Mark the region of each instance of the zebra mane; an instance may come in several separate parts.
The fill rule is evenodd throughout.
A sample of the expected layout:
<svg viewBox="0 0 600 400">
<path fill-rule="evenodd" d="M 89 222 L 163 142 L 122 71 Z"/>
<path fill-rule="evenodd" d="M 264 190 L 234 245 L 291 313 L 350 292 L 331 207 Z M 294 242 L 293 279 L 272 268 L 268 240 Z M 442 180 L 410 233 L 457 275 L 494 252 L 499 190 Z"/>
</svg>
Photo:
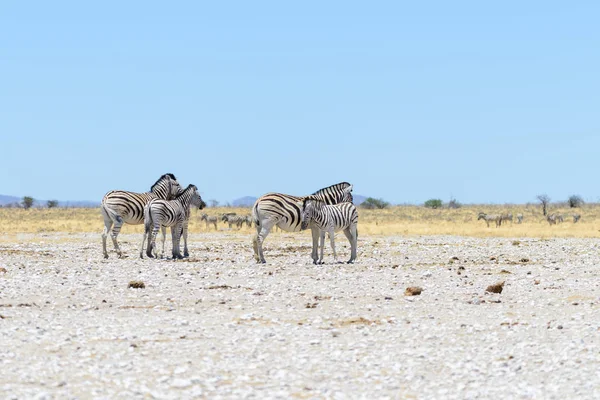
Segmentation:
<svg viewBox="0 0 600 400">
<path fill-rule="evenodd" d="M 176 180 L 176 177 L 171 173 L 167 173 L 165 174 L 164 174 L 151 186 L 151 190 L 152 192 L 156 185 L 157 185 L 164 179 L 168 177 L 173 180 Z"/>
<path fill-rule="evenodd" d="M 340 182 L 342 183 L 335 184 L 325 188 L 323 188 L 311 194 L 314 196 L 314 195 L 318 195 L 328 190 L 333 189 L 345 189 L 352 185 L 351 184 L 347 182 Z"/>
<path fill-rule="evenodd" d="M 195 185 L 191 184 L 189 184 L 187 188 L 180 192 L 176 198 L 178 198 L 184 195 L 190 191 L 191 190 L 197 190 L 197 187 Z"/>
</svg>

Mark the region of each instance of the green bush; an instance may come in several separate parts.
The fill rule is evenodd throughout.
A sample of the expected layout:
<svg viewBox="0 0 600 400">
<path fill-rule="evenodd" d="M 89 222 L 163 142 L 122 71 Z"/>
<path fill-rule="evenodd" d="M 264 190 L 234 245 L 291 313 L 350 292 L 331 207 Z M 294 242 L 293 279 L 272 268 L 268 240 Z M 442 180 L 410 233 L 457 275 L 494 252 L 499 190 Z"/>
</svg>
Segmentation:
<svg viewBox="0 0 600 400">
<path fill-rule="evenodd" d="M 581 196 L 577 195 L 573 195 L 569 197 L 568 200 L 569 207 L 573 208 L 582 207 L 580 206 L 584 204 L 584 201 Z"/>
<path fill-rule="evenodd" d="M 369 197 L 362 204 L 361 202 L 361 207 L 367 209 L 383 209 L 389 206 L 389 203 L 385 201 L 382 199 L 377 199 Z"/>
<path fill-rule="evenodd" d="M 440 199 L 428 199 L 424 204 L 425 207 L 434 209 L 441 208 L 442 206 L 442 200 Z"/>
<path fill-rule="evenodd" d="M 24 196 L 22 202 L 22 204 L 23 208 L 28 209 L 32 207 L 34 202 L 34 201 L 33 197 L 28 196 Z"/>
</svg>

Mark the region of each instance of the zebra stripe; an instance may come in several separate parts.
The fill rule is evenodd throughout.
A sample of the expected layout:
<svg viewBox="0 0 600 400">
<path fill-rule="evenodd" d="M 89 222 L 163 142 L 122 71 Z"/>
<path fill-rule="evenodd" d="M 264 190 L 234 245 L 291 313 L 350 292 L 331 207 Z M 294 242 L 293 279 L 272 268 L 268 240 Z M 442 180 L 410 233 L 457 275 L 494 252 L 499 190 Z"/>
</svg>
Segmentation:
<svg viewBox="0 0 600 400">
<path fill-rule="evenodd" d="M 101 211 L 104 221 L 105 227 L 102 234 L 102 239 L 104 258 L 108 258 L 107 245 L 106 245 L 108 233 L 111 232 L 111 237 L 116 251 L 119 257 L 123 255 L 117 241 L 117 237 L 124 223 L 135 225 L 144 223 L 144 208 L 151 199 L 162 199 L 169 200 L 174 198 L 180 193 L 182 189 L 175 176 L 169 172 L 160 177 L 151 188 L 150 192 L 140 193 L 118 190 L 114 190 L 109 192 L 103 197 L 101 205 Z"/>
<path fill-rule="evenodd" d="M 215 216 L 209 216 L 205 213 L 203 213 L 202 215 L 201 213 L 200 221 L 205 221 L 206 225 L 206 229 L 208 230 L 210 225 L 214 225 L 215 230 L 219 229 L 217 227 L 218 218 Z"/>
<path fill-rule="evenodd" d="M 337 262 L 334 237 L 336 231 L 343 230 L 345 235 L 349 241 L 351 246 L 351 256 L 347 263 L 351 263 L 356 259 L 358 212 L 356 207 L 353 203 L 345 202 L 332 205 L 327 205 L 320 201 L 310 200 L 305 200 L 304 204 L 303 219 L 302 223 L 304 228 L 310 225 L 317 228 L 320 234 L 320 259 L 313 258 L 313 264 L 323 264 L 325 233 L 329 234 L 330 241 L 334 256 L 334 262 Z"/>
<path fill-rule="evenodd" d="M 145 218 L 144 222 L 145 228 L 142 242 L 140 250 L 140 258 L 143 258 L 143 249 L 146 238 L 148 238 L 147 257 L 156 257 L 156 237 L 159 229 L 162 229 L 162 248 L 161 259 L 164 255 L 164 251 L 166 231 L 166 227 L 171 227 L 172 241 L 172 251 L 173 259 L 178 258 L 183 258 L 180 251 L 180 240 L 182 233 L 184 240 L 184 257 L 189 256 L 187 245 L 187 237 L 191 206 L 193 205 L 202 210 L 206 205 L 199 194 L 195 185 L 189 185 L 176 199 L 172 200 L 152 199 L 145 208 Z"/>
<path fill-rule="evenodd" d="M 523 214 L 520 214 L 520 213 L 516 215 L 518 225 L 519 224 L 521 224 L 523 220 Z"/>
<path fill-rule="evenodd" d="M 285 231 L 292 232 L 296 232 L 302 230 L 302 216 L 303 202 L 305 198 L 309 198 L 322 201 L 327 204 L 334 204 L 342 202 L 352 202 L 352 185 L 346 182 L 342 182 L 319 190 L 311 195 L 302 197 L 278 193 L 269 193 L 262 196 L 255 202 L 252 211 L 252 219 L 257 229 L 257 233 L 253 239 L 253 245 L 255 257 L 258 263 L 266 263 L 264 256 L 262 245 L 269 233 L 272 227 L 276 226 Z M 313 259 L 317 257 L 318 231 L 316 228 L 310 228 L 313 232 Z"/>
</svg>

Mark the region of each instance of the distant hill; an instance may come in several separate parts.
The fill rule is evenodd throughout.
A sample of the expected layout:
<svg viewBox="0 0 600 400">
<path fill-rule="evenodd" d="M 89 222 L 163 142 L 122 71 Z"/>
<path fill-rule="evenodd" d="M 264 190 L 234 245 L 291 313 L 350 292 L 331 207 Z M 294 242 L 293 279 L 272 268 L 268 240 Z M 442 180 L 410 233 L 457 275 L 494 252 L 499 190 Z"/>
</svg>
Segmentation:
<svg viewBox="0 0 600 400">
<path fill-rule="evenodd" d="M 252 207 L 256 201 L 258 197 L 248 196 L 244 196 L 246 197 L 239 198 L 235 200 L 232 202 L 232 206 L 237 207 Z"/>
<path fill-rule="evenodd" d="M 101 203 L 97 201 L 65 200 L 67 201 L 59 201 L 58 206 L 61 207 L 84 208 L 89 208 L 98 207 Z M 11 196 L 7 195 L 0 195 L 0 206 L 13 205 L 20 205 L 22 201 L 22 197 Z M 34 199 L 34 207 L 46 207 L 47 200 L 42 200 Z"/>
<path fill-rule="evenodd" d="M 244 196 L 246 197 L 239 198 L 235 200 L 232 202 L 232 206 L 237 207 L 249 207 L 253 206 L 257 199 L 257 197 L 249 196 Z M 353 195 L 354 204 L 359 205 L 365 201 L 365 200 L 369 197 L 355 194 L 357 195 Z"/>
</svg>

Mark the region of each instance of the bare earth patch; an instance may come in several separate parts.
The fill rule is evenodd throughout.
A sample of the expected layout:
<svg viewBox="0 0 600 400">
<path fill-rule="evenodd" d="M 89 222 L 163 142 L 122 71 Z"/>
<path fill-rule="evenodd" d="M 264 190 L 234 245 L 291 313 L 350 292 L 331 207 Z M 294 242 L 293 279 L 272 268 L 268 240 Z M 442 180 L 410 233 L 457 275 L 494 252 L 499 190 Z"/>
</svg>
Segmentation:
<svg viewBox="0 0 600 400">
<path fill-rule="evenodd" d="M 326 265 L 314 266 L 310 257 L 310 234 L 270 234 L 265 244 L 266 266 L 253 262 L 250 232 L 190 234 L 190 258 L 184 261 L 137 259 L 140 234 L 120 235 L 128 259 L 102 258 L 99 234 L 43 233 L 18 242 L 13 236 L 0 237 L 0 398 L 245 398 L 600 398 L 600 241 L 594 239 L 470 238 L 451 236 L 361 236 L 356 264 L 335 264 L 327 246 Z M 341 260 L 350 255 L 347 243 L 341 234 L 336 242 Z M 408 287 L 423 289 L 419 296 L 404 296 Z M 499 281 L 500 272 L 503 290 L 485 291 Z M 133 282 L 142 283 L 144 290 L 127 288 Z"/>
</svg>

